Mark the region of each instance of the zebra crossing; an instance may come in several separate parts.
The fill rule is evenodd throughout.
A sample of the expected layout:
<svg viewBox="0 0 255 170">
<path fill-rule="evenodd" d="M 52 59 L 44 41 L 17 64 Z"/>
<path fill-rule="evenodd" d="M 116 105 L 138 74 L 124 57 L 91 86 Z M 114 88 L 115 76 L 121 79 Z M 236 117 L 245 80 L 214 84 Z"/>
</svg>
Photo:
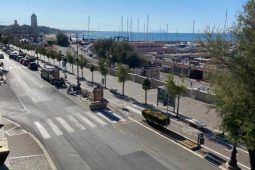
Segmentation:
<svg viewBox="0 0 255 170">
<path fill-rule="evenodd" d="M 133 104 L 131 105 L 125 106 L 125 108 L 137 114 L 142 115 L 142 110 L 145 109 L 144 107 Z"/>
<path fill-rule="evenodd" d="M 36 121 L 35 120 L 34 124 L 39 133 L 44 139 L 48 139 L 54 136 L 61 136 L 65 134 L 63 133 L 73 133 L 77 131 L 88 130 L 88 129 L 99 128 L 107 125 L 114 124 L 114 123 L 126 121 L 127 120 L 123 118 L 112 112 L 110 113 L 119 118 L 119 120 L 111 120 L 111 119 L 100 112 L 96 112 L 96 113 L 89 112 L 81 113 L 77 112 L 77 113 L 66 115 L 44 120 Z"/>
</svg>

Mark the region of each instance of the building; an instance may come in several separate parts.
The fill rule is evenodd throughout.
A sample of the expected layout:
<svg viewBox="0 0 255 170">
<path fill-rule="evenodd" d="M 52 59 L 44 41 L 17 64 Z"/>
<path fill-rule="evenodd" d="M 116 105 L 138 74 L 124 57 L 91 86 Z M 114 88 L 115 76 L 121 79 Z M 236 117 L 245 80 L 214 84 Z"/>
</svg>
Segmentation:
<svg viewBox="0 0 255 170">
<path fill-rule="evenodd" d="M 37 30 L 37 16 L 33 13 L 31 17 L 31 26 L 33 30 Z"/>
<path fill-rule="evenodd" d="M 17 20 L 14 20 L 14 26 L 18 26 L 18 24 Z"/>
</svg>

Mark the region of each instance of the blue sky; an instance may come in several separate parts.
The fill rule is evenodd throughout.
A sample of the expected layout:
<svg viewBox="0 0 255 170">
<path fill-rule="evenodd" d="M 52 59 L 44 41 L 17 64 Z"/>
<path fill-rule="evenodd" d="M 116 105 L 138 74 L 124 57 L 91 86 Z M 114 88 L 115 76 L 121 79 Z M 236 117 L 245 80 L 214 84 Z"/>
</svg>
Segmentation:
<svg viewBox="0 0 255 170">
<path fill-rule="evenodd" d="M 195 20 L 195 31 L 198 32 L 198 29 L 201 33 L 208 25 L 217 25 L 224 26 L 225 16 L 226 10 L 228 10 L 228 19 L 229 25 L 233 24 L 236 18 L 236 16 L 242 9 L 242 5 L 248 0 L 0 0 L 1 7 L 0 24 L 12 24 L 14 19 L 17 19 L 19 24 L 30 24 L 30 17 L 33 12 L 38 16 L 38 24 L 63 29 L 69 29 L 86 30 L 88 27 L 88 16 L 91 17 L 90 29 L 97 30 L 99 25 L 100 30 L 112 30 L 119 31 L 121 26 L 121 16 L 124 16 L 124 32 L 126 29 L 127 17 L 132 18 L 133 22 L 133 30 L 138 31 L 137 21 L 139 17 L 140 23 L 140 31 L 143 31 L 146 23 L 147 13 L 150 17 L 149 29 L 153 31 L 166 30 L 166 25 L 169 24 L 169 32 L 192 32 L 193 28 L 193 20 Z"/>
</svg>

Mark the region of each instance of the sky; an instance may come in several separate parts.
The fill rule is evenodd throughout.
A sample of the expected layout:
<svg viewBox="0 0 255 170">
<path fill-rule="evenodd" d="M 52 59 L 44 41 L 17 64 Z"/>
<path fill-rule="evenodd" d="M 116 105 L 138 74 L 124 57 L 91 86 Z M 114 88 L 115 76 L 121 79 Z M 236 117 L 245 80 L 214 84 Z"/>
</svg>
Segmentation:
<svg viewBox="0 0 255 170">
<path fill-rule="evenodd" d="M 225 22 L 226 10 L 228 15 L 228 25 L 230 26 L 235 23 L 237 14 L 242 10 L 242 7 L 248 0 L 0 0 L 0 25 L 10 25 L 16 19 L 20 25 L 26 24 L 30 24 L 30 17 L 33 12 L 37 15 L 38 25 L 42 26 L 42 25 L 60 29 L 71 30 L 88 30 L 88 18 L 90 15 L 90 30 L 101 31 L 121 31 L 121 19 L 123 15 L 123 31 L 127 31 L 127 18 L 129 18 L 129 27 L 131 18 L 132 20 L 133 31 L 138 31 L 138 17 L 139 19 L 139 31 L 144 32 L 144 26 L 147 27 L 147 15 L 149 15 L 149 31 L 158 32 L 161 30 L 166 31 L 168 26 L 168 31 L 175 33 L 175 32 L 184 33 L 193 32 L 193 20 L 195 24 L 194 28 L 195 32 L 203 32 L 207 26 L 217 26 L 223 28 Z"/>
</svg>

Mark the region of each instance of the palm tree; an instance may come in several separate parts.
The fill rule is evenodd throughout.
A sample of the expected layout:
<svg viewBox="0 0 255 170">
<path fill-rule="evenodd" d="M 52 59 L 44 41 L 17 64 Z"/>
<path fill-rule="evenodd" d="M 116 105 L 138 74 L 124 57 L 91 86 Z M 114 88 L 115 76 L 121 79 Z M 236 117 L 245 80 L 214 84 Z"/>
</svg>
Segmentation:
<svg viewBox="0 0 255 170">
<path fill-rule="evenodd" d="M 84 55 L 79 55 L 79 64 L 82 70 L 82 78 L 84 78 L 83 72 L 83 68 L 87 66 L 88 62 L 86 58 L 85 59 Z"/>
<path fill-rule="evenodd" d="M 100 73 L 104 76 L 104 81 L 105 79 L 104 84 L 106 88 L 106 76 L 109 72 L 109 69 L 108 71 L 107 67 L 109 64 L 109 62 L 105 59 L 100 59 L 99 62 L 99 69 Z"/>
<path fill-rule="evenodd" d="M 60 49 L 56 56 L 56 58 L 59 63 L 59 69 L 60 67 L 60 63 L 62 59 L 62 54 Z"/>
<path fill-rule="evenodd" d="M 118 68 L 117 72 L 118 80 L 118 81 L 123 83 L 122 91 L 122 95 L 124 95 L 124 89 L 125 81 L 126 81 L 128 77 L 129 69 L 123 65 L 118 65 L 117 69 Z"/>
<path fill-rule="evenodd" d="M 71 64 L 72 68 L 72 74 L 74 72 L 73 65 L 75 61 L 73 56 L 72 56 L 71 52 L 67 51 L 67 61 Z"/>
<path fill-rule="evenodd" d="M 145 91 L 145 104 L 147 104 L 147 89 L 148 91 L 151 87 L 151 83 L 149 79 L 147 77 L 143 82 L 142 87 Z"/>
<path fill-rule="evenodd" d="M 90 66 L 90 70 L 92 74 L 92 82 L 94 82 L 93 75 L 94 70 L 95 72 L 95 66 L 93 64 Z"/>
<path fill-rule="evenodd" d="M 167 76 L 167 80 L 165 85 L 166 89 L 166 92 L 169 97 L 168 98 L 167 108 L 167 112 L 168 112 L 169 98 L 170 97 L 174 98 L 175 100 L 177 97 L 177 118 L 179 115 L 179 102 L 181 94 L 185 93 L 185 87 L 181 85 L 180 86 L 176 85 L 175 85 L 173 77 L 171 74 L 168 74 Z M 174 113 L 175 111 L 175 104 L 174 106 Z"/>
</svg>

